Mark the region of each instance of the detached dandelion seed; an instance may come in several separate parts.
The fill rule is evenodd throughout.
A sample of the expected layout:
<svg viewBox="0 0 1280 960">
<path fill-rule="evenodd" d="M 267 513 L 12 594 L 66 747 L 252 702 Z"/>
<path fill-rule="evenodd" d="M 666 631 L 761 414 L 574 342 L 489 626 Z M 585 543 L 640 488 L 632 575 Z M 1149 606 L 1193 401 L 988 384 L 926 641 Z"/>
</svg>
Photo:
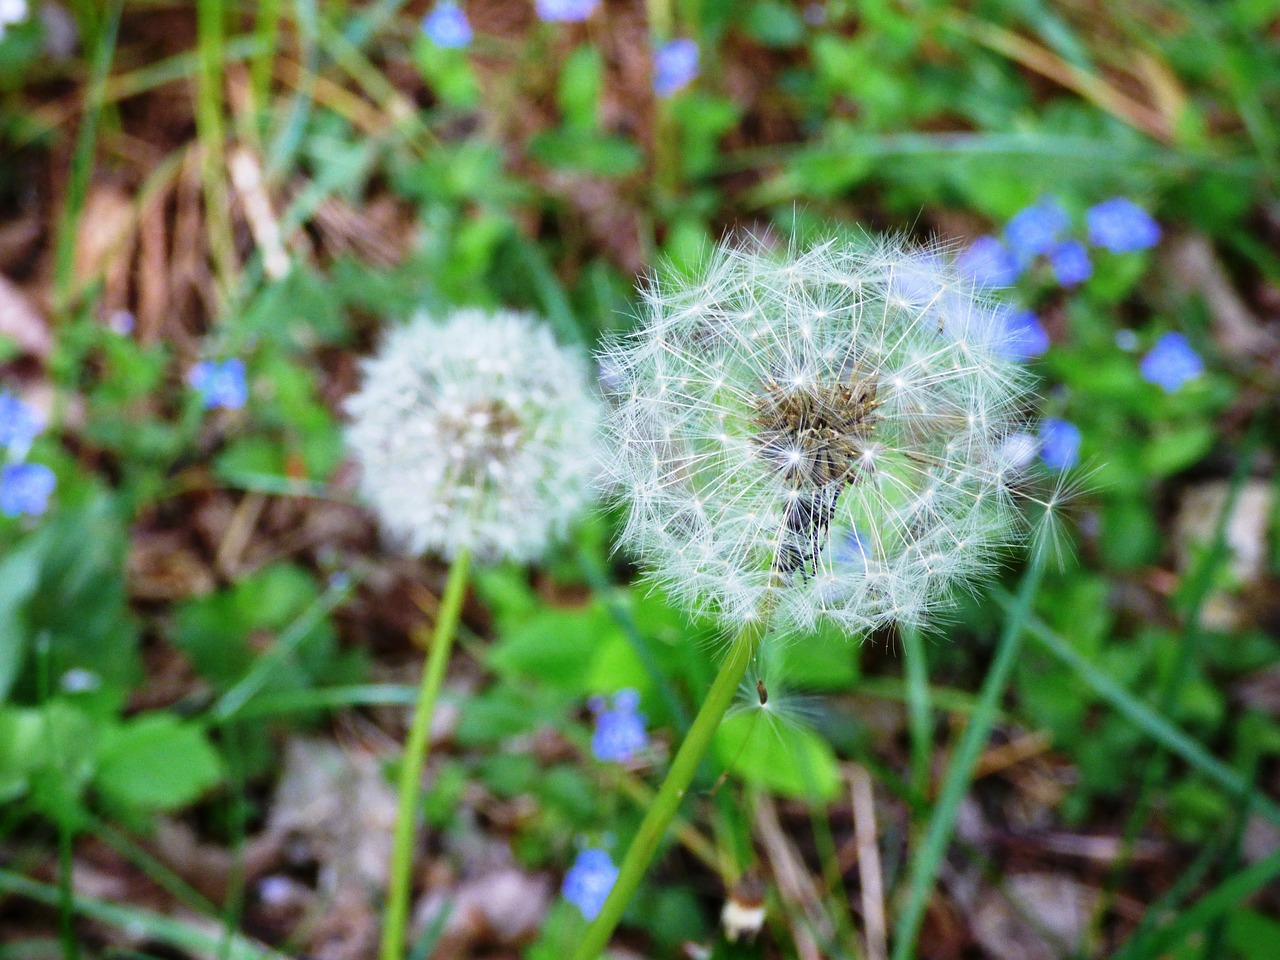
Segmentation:
<svg viewBox="0 0 1280 960">
<path fill-rule="evenodd" d="M 362 387 L 346 402 L 348 447 L 361 468 L 360 491 L 391 536 L 412 553 L 439 553 L 451 562 L 401 766 L 397 820 L 380 957 L 384 960 L 404 960 L 415 817 L 431 721 L 460 614 L 470 562 L 533 561 L 556 539 L 564 535 L 587 498 L 592 471 L 597 402 L 588 387 L 587 361 L 557 345 L 549 331 L 526 314 L 458 310 L 441 324 L 424 315 L 389 334 L 376 355 L 364 363 Z"/>
</svg>

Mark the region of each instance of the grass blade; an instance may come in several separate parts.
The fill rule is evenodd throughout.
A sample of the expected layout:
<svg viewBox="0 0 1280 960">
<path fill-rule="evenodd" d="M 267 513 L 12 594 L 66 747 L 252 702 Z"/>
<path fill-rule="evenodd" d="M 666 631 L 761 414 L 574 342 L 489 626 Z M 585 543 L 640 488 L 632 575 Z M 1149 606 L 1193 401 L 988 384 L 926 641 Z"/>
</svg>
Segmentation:
<svg viewBox="0 0 1280 960">
<path fill-rule="evenodd" d="M 202 928 L 191 923 L 138 908 L 114 904 L 76 894 L 73 899 L 73 907 L 76 913 L 105 924 L 125 930 L 181 951 L 209 955 L 218 949 L 222 936 L 221 930 Z M 0 893 L 23 897 L 47 906 L 56 907 L 59 897 L 56 888 L 30 879 L 12 871 L 0 868 Z M 283 955 L 253 942 L 239 934 L 234 934 L 229 941 L 228 960 L 287 960 Z"/>
<path fill-rule="evenodd" d="M 914 860 L 909 878 L 908 902 L 896 924 L 892 957 L 896 960 L 908 960 L 915 954 L 915 945 L 941 862 L 950 843 L 961 803 L 969 788 L 972 776 L 995 721 L 999 704 L 1018 654 L 1033 599 L 1042 575 L 1042 565 L 1032 564 L 1025 574 L 997 645 L 995 656 L 982 687 L 977 707 L 970 718 L 944 778 L 937 802 L 927 826 L 923 845 Z"/>
</svg>

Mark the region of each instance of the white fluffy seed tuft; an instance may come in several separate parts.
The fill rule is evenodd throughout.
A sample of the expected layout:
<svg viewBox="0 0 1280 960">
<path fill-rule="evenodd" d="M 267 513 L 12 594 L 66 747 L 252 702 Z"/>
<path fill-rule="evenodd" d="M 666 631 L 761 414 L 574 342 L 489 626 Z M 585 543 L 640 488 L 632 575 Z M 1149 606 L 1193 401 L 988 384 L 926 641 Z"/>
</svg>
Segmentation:
<svg viewBox="0 0 1280 960">
<path fill-rule="evenodd" d="M 739 624 L 772 607 L 773 625 L 782 634 L 811 630 L 826 620 L 857 636 L 893 624 L 925 624 L 957 591 L 990 572 L 1002 549 L 1026 535 L 1018 498 L 1029 465 L 1023 451 L 1033 379 L 1002 342 L 1001 306 L 955 271 L 946 250 L 867 238 L 829 240 L 806 249 L 774 254 L 758 244 L 724 244 L 694 279 L 650 283 L 637 332 L 608 346 L 600 359 L 608 392 L 606 489 L 628 508 L 622 541 L 650 564 L 652 578 L 688 607 Z"/>
<path fill-rule="evenodd" d="M 345 402 L 347 445 L 361 469 L 360 494 L 376 511 L 386 531 L 412 553 L 438 553 L 450 559 L 467 548 L 482 562 L 535 560 L 554 539 L 562 538 L 586 501 L 594 468 L 593 437 L 598 421 L 598 401 L 590 388 L 587 359 L 557 344 L 549 330 L 529 315 L 505 311 L 494 315 L 463 308 L 441 323 L 425 315 L 389 332 L 377 353 L 363 362 L 363 386 Z"/>
</svg>

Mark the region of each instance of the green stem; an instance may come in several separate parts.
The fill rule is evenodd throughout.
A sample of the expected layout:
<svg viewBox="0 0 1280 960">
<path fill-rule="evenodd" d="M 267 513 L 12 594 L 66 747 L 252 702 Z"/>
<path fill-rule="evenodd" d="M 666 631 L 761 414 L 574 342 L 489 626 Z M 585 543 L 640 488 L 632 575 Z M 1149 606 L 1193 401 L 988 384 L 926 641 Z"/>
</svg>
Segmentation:
<svg viewBox="0 0 1280 960">
<path fill-rule="evenodd" d="M 915 956 L 915 945 L 941 862 L 950 843 L 961 804 L 997 716 L 999 704 L 1020 650 L 1024 629 L 1041 576 L 1042 565 L 1033 563 L 1024 575 L 1015 603 L 1006 620 L 993 660 L 983 684 L 977 706 L 967 725 L 943 780 L 937 803 L 928 823 L 922 846 L 912 865 L 909 881 L 909 900 L 895 927 L 893 960 L 908 960 Z"/>
<path fill-rule="evenodd" d="M 380 960 L 399 960 L 403 959 L 409 908 L 410 880 L 416 816 L 421 788 L 421 775 L 428 747 L 431 723 L 460 615 L 470 563 L 470 552 L 464 549 L 452 560 L 424 669 L 415 712 L 401 763 L 397 820 L 394 837 L 387 902 L 384 915 Z"/>
<path fill-rule="evenodd" d="M 589 926 L 572 960 L 596 960 L 609 941 L 679 807 L 716 730 L 728 708 L 767 628 L 768 616 L 762 615 L 742 627 L 734 641 L 705 699 L 672 763 L 666 778 L 642 822 L 619 868 L 619 874 L 600 912 Z"/>
<path fill-rule="evenodd" d="M 927 659 L 923 638 L 918 627 L 910 626 L 903 629 L 902 634 L 905 663 L 908 716 L 911 746 L 910 779 L 912 795 L 922 810 L 928 799 L 932 750 L 933 721 Z"/>
</svg>

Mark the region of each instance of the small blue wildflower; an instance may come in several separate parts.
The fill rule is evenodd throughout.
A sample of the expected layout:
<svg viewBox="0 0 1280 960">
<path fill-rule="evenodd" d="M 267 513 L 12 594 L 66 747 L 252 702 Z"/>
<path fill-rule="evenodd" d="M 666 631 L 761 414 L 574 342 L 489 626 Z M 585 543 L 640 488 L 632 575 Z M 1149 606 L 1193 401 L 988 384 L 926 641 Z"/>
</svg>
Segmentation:
<svg viewBox="0 0 1280 960">
<path fill-rule="evenodd" d="M 1041 457 L 1045 464 L 1054 469 L 1065 470 L 1071 468 L 1078 462 L 1081 442 L 1081 432 L 1075 424 L 1065 420 L 1054 418 L 1047 418 L 1041 423 L 1040 434 L 1040 447 Z"/>
<path fill-rule="evenodd" d="M 574 863 L 565 876 L 562 888 L 563 896 L 578 908 L 586 920 L 591 921 L 599 914 L 618 876 L 618 870 L 605 850 L 588 848 L 580 851 Z"/>
<path fill-rule="evenodd" d="M 1089 241 L 1092 245 L 1102 247 L 1116 253 L 1132 252 L 1151 248 L 1157 244 L 1161 236 L 1160 226 L 1142 207 L 1124 197 L 1115 197 L 1089 208 L 1086 214 Z"/>
<path fill-rule="evenodd" d="M 1189 381 L 1199 377 L 1204 371 L 1204 362 L 1183 335 L 1176 332 L 1170 332 L 1161 337 L 1147 354 L 1140 360 L 1140 370 L 1143 378 L 1171 393 L 1176 391 Z"/>
<path fill-rule="evenodd" d="M 1069 240 L 1056 245 L 1049 253 L 1049 262 L 1057 280 L 1063 287 L 1073 287 L 1087 280 L 1092 276 L 1093 270 L 1087 249 L 1083 243 L 1075 240 Z"/>
<path fill-rule="evenodd" d="M 91 692 L 100 688 L 101 682 L 99 675 L 89 670 L 77 667 L 67 670 L 60 679 L 59 686 L 65 692 L 73 694 Z"/>
<path fill-rule="evenodd" d="M 538 17 L 545 22 L 579 22 L 587 20 L 599 5 L 599 0 L 535 0 L 535 10 Z"/>
<path fill-rule="evenodd" d="M 423 34 L 439 47 L 455 49 L 465 48 L 472 42 L 473 32 L 465 13 L 456 3 L 442 0 L 423 18 L 421 26 Z"/>
<path fill-rule="evenodd" d="M 6 391 L 0 391 L 0 450 L 4 450 L 11 458 L 19 460 L 25 457 L 32 443 L 43 427 L 38 414 L 27 404 L 13 394 Z"/>
<path fill-rule="evenodd" d="M 22 22 L 29 16 L 28 0 L 0 0 L 0 41 L 4 38 L 9 26 Z"/>
<path fill-rule="evenodd" d="M 230 358 L 223 361 L 202 361 L 192 367 L 188 376 L 188 382 L 200 395 L 206 409 L 224 408 L 229 409 L 241 409 L 247 401 L 247 388 L 244 362 L 238 358 Z"/>
<path fill-rule="evenodd" d="M 136 323 L 134 314 L 126 310 L 117 310 L 112 312 L 108 319 L 108 328 L 113 332 L 121 336 L 127 336 L 133 333 Z"/>
<path fill-rule="evenodd" d="M 1017 258 L 1000 240 L 990 235 L 978 237 L 957 259 L 956 266 L 959 271 L 981 285 L 995 287 L 1010 287 L 1017 281 L 1021 271 Z"/>
<path fill-rule="evenodd" d="M 47 508 L 49 498 L 56 486 L 56 478 L 51 469 L 44 465 L 31 463 L 19 463 L 5 465 L 0 471 L 0 512 L 9 517 L 15 517 L 23 515 L 36 516 L 43 514 Z"/>
<path fill-rule="evenodd" d="M 1127 352 L 1131 352 L 1136 349 L 1139 343 L 1139 339 L 1136 333 L 1132 330 L 1125 328 L 1117 331 L 1114 337 L 1114 342 L 1118 348 Z"/>
<path fill-rule="evenodd" d="M 1034 204 L 1021 210 L 1010 219 L 1005 228 L 1005 239 L 1017 257 L 1026 262 L 1038 255 L 1048 253 L 1058 242 L 1059 235 L 1069 226 L 1070 221 L 1067 213 L 1054 197 L 1043 197 Z"/>
<path fill-rule="evenodd" d="M 1031 310 L 1006 308 L 998 313 L 997 320 L 1004 326 L 993 345 L 997 353 L 1007 359 L 1020 361 L 1040 356 L 1046 352 L 1051 344 L 1049 337 L 1036 314 Z"/>
<path fill-rule="evenodd" d="M 603 698 L 592 698 L 591 706 L 596 714 L 596 727 L 591 740 L 592 753 L 599 759 L 608 762 L 626 762 L 648 745 L 644 715 L 637 712 L 639 697 L 637 691 L 625 689 L 615 695 L 612 709 L 608 708 Z"/>
<path fill-rule="evenodd" d="M 697 42 L 686 37 L 667 42 L 656 50 L 654 56 L 654 90 L 659 97 L 669 97 L 684 88 L 699 75 L 699 48 Z"/>
</svg>

